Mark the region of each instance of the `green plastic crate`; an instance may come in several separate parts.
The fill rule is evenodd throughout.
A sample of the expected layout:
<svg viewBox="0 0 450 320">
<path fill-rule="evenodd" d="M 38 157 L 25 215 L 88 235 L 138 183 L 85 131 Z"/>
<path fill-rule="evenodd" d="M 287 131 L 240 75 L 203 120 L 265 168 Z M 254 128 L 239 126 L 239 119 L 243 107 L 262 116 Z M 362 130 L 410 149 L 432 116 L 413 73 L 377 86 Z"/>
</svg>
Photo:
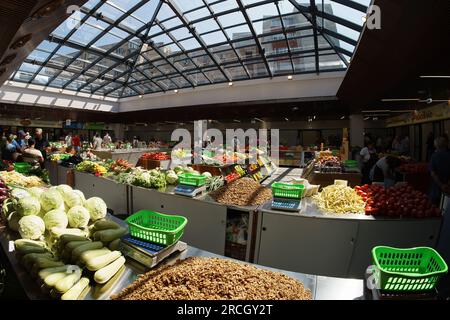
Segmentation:
<svg viewBox="0 0 450 320">
<path fill-rule="evenodd" d="M 206 182 L 206 176 L 202 175 L 188 173 L 184 173 L 180 175 L 179 176 L 179 184 L 189 185 L 194 186 L 203 186 Z"/>
<path fill-rule="evenodd" d="M 174 215 L 167 215 L 152 211 L 142 210 L 129 217 L 125 220 L 129 226 L 129 232 L 132 237 L 138 238 L 147 241 L 168 246 L 177 242 L 183 234 L 186 225 L 188 221 L 186 217 Z"/>
<path fill-rule="evenodd" d="M 284 183 L 276 182 L 272 184 L 272 192 L 274 197 L 285 198 L 299 199 L 302 198 L 305 190 L 305 186 L 300 184 L 290 184 Z"/>
<path fill-rule="evenodd" d="M 441 276 L 447 273 L 448 268 L 445 262 L 438 252 L 431 248 L 425 247 L 402 249 L 384 246 L 378 246 L 372 249 L 372 255 L 373 263 L 378 269 L 375 275 L 375 280 L 378 287 L 382 290 L 400 292 L 417 292 L 433 290 L 437 284 Z"/>
<path fill-rule="evenodd" d="M 354 160 L 345 160 L 344 162 L 344 166 L 349 168 L 353 168 L 358 167 L 358 161 Z"/>
<path fill-rule="evenodd" d="M 16 162 L 18 163 L 14 163 L 14 170 L 19 173 L 25 174 L 28 173 L 31 168 L 31 165 L 29 163 L 23 162 Z"/>
</svg>

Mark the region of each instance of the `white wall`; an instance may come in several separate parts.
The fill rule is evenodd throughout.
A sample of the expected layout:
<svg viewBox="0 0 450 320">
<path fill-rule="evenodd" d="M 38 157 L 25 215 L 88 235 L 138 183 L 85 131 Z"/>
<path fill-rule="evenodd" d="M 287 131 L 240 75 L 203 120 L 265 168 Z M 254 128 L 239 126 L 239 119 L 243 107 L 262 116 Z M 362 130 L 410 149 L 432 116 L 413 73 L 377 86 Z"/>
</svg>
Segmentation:
<svg viewBox="0 0 450 320">
<path fill-rule="evenodd" d="M 241 102 L 248 102 L 262 100 L 270 100 L 295 99 L 316 100 L 325 97 L 335 97 L 338 89 L 342 81 L 345 74 L 344 72 L 336 72 L 334 73 L 299 75 L 293 77 L 293 80 L 287 80 L 287 77 L 279 77 L 271 79 L 261 79 L 236 82 L 230 87 L 227 83 L 180 90 L 177 94 L 172 91 L 164 93 L 160 93 L 148 95 L 141 98 L 137 97 L 125 98 L 120 100 L 119 111 L 121 112 L 164 108 L 210 104 Z"/>
<path fill-rule="evenodd" d="M 70 108 L 110 112 L 118 112 L 118 104 L 117 99 L 107 98 L 103 99 L 103 97 L 84 93 L 65 90 L 61 93 L 55 88 L 46 87 L 38 85 L 31 85 L 23 83 L 7 81 L 4 85 L 0 87 L 0 103 L 27 105 L 46 107 L 51 107 Z"/>
</svg>

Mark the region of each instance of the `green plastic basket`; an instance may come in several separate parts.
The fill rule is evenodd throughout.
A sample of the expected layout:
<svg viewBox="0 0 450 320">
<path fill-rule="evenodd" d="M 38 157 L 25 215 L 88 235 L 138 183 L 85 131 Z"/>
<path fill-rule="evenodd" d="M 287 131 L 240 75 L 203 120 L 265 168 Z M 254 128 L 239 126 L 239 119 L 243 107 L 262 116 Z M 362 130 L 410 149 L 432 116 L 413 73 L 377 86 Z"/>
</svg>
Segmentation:
<svg viewBox="0 0 450 320">
<path fill-rule="evenodd" d="M 16 162 L 18 163 L 14 163 L 14 170 L 19 173 L 25 174 L 28 173 L 31 168 L 31 165 L 29 163 L 23 162 Z"/>
<path fill-rule="evenodd" d="M 186 225 L 188 220 L 184 216 L 167 215 L 152 211 L 142 210 L 129 217 L 125 220 L 129 226 L 129 232 L 132 237 L 138 238 L 147 241 L 168 246 L 176 243 L 183 234 L 185 225 Z"/>
<path fill-rule="evenodd" d="M 353 168 L 358 167 L 358 161 L 354 160 L 345 160 L 344 162 L 344 166 L 349 168 Z"/>
<path fill-rule="evenodd" d="M 437 284 L 441 276 L 447 273 L 448 268 L 442 257 L 434 249 L 426 247 L 421 247 L 404 249 L 382 246 L 378 246 L 372 249 L 372 255 L 373 263 L 376 267 L 375 278 L 376 284 L 379 289 L 387 291 L 417 292 L 433 290 Z"/>
<path fill-rule="evenodd" d="M 203 186 L 206 182 L 206 176 L 197 174 L 185 173 L 180 175 L 179 176 L 179 184 L 189 185 L 194 186 Z"/>
<path fill-rule="evenodd" d="M 302 198 L 305 190 L 305 186 L 300 184 L 290 184 L 284 183 L 276 182 L 272 184 L 272 192 L 274 197 L 287 198 L 298 199 Z"/>
</svg>

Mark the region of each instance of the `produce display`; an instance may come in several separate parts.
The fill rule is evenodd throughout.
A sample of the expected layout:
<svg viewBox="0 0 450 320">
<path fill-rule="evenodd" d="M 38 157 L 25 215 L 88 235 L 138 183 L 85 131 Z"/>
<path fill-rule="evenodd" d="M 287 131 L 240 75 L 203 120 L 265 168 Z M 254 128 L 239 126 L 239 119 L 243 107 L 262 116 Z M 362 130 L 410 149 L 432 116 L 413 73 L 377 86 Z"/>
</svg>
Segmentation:
<svg viewBox="0 0 450 320">
<path fill-rule="evenodd" d="M 423 193 L 414 189 L 410 185 L 402 184 L 387 189 L 379 185 L 366 185 L 354 187 L 356 191 L 366 203 L 365 210 L 366 215 L 374 215 L 372 216 L 383 215 L 393 217 L 413 217 L 418 218 L 437 217 L 441 216 L 441 210 L 431 204 L 427 196 Z"/>
<path fill-rule="evenodd" d="M 167 154 L 163 152 L 153 152 L 149 153 L 144 153 L 141 157 L 141 159 L 146 160 L 169 160 L 171 159 L 170 155 Z"/>
<path fill-rule="evenodd" d="M 361 196 L 357 194 L 355 190 L 347 186 L 343 185 L 338 185 L 334 184 L 336 185 L 331 185 L 324 188 L 322 190 L 318 195 L 313 196 L 314 201 L 320 209 L 326 213 L 336 213 L 340 214 L 345 213 L 363 213 L 365 210 L 365 203 Z"/>
<path fill-rule="evenodd" d="M 112 163 L 109 170 L 115 174 L 130 172 L 132 170 L 133 166 L 128 161 L 121 159 L 119 159 Z"/>
<path fill-rule="evenodd" d="M 253 266 L 224 259 L 191 257 L 172 266 L 168 266 L 151 271 L 142 275 L 132 284 L 117 295 L 113 296 L 113 300 L 230 300 L 234 299 L 241 300 L 312 300 L 312 293 L 304 287 L 302 283 L 283 274 L 271 271 L 259 269 Z"/>
<path fill-rule="evenodd" d="M 40 178 L 36 176 L 26 176 L 22 174 L 15 171 L 0 171 L 0 180 L 1 180 L 7 185 L 11 185 L 29 188 L 37 186 L 43 186 L 47 184 Z"/>
<path fill-rule="evenodd" d="M 0 160 L 0 171 L 12 171 L 14 170 L 14 166 L 12 162 L 6 160 L 2 160 L 1 162 Z"/>
<path fill-rule="evenodd" d="M 99 163 L 88 160 L 86 160 L 76 165 L 76 170 L 81 172 L 92 173 L 98 176 L 101 176 L 107 173 L 108 169 L 103 165 Z"/>
<path fill-rule="evenodd" d="M 262 186 L 257 182 L 250 178 L 245 177 L 240 179 L 239 179 L 232 182 L 209 194 L 216 201 L 223 204 L 233 205 L 248 206 L 260 205 L 272 199 L 272 193 L 271 189 Z"/>
<path fill-rule="evenodd" d="M 70 300 L 83 299 L 92 288 L 91 283 L 96 285 L 94 289 L 94 294 L 101 295 L 107 291 L 123 272 L 125 260 L 118 248 L 120 238 L 127 233 L 126 229 L 114 222 L 106 219 L 107 207 L 103 200 L 97 197 L 93 197 L 86 200 L 81 191 L 73 190 L 69 185 L 61 185 L 43 189 L 36 188 L 24 189 L 16 188 L 11 191 L 11 197 L 6 200 L 2 208 L 2 214 L 7 217 L 9 228 L 19 233 L 21 238 L 14 242 L 17 255 L 24 268 L 42 284 L 41 288 L 53 297 L 63 300 Z"/>
</svg>

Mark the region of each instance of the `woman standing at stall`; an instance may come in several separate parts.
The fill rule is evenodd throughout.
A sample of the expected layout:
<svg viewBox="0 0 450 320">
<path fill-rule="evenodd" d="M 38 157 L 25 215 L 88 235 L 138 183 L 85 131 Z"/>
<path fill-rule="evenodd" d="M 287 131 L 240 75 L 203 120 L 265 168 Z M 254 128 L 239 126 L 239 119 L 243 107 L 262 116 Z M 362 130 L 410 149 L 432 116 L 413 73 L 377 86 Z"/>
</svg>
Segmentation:
<svg viewBox="0 0 450 320">
<path fill-rule="evenodd" d="M 395 169 L 401 165 L 401 160 L 396 157 L 390 156 L 386 156 L 377 161 L 373 168 L 371 170 L 370 175 L 372 182 L 384 183 L 385 187 L 392 187 L 395 183 Z"/>
</svg>

